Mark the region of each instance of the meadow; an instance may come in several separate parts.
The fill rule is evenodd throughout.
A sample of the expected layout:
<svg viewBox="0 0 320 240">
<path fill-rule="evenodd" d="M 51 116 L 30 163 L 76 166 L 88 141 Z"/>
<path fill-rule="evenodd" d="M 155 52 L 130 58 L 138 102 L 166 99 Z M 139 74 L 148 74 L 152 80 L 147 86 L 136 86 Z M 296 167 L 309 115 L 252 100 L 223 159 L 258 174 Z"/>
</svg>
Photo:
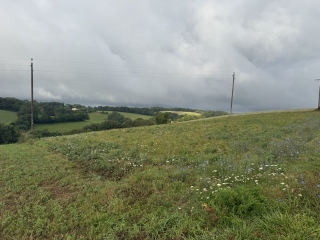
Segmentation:
<svg viewBox="0 0 320 240">
<path fill-rule="evenodd" d="M 0 239 L 222 239 L 320 239 L 320 161 L 320 112 L 315 110 L 292 112 L 281 112 L 214 118 L 188 122 L 113 130 L 66 136 L 27 140 L 18 144 L 0 145 Z"/>
<path fill-rule="evenodd" d="M 192 112 L 178 111 L 160 111 L 163 112 L 170 112 L 168 113 L 172 112 L 170 113 L 175 113 L 179 115 L 184 115 L 199 116 L 200 118 L 201 114 L 202 113 L 196 112 Z"/>
<path fill-rule="evenodd" d="M 15 112 L 3 110 L 0 110 L 0 123 L 2 123 L 6 125 L 10 124 L 10 123 L 15 121 L 17 118 L 17 114 Z"/>
<path fill-rule="evenodd" d="M 89 113 L 89 115 L 90 119 L 86 121 L 78 122 L 54 123 L 56 124 L 35 124 L 34 129 L 35 130 L 37 131 L 42 130 L 46 130 L 46 129 L 50 132 L 58 132 L 65 133 L 70 131 L 74 129 L 80 129 L 87 125 L 93 124 L 96 123 L 100 123 L 106 120 L 108 116 L 107 114 L 102 114 L 99 112 L 92 112 L 94 113 Z M 131 113 L 128 113 L 120 112 L 124 117 L 129 118 L 133 120 L 138 118 L 147 119 L 151 117 L 149 116 Z"/>
</svg>

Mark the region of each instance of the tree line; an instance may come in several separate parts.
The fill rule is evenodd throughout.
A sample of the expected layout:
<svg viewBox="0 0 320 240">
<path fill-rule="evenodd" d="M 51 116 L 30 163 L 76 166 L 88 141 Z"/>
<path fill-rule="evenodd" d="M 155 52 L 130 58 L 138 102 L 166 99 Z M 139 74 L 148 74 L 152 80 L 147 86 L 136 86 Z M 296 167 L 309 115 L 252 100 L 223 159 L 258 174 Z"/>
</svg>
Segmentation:
<svg viewBox="0 0 320 240">
<path fill-rule="evenodd" d="M 114 111 L 109 113 L 106 120 L 100 123 L 91 124 L 87 125 L 80 129 L 75 129 L 63 134 L 65 134 L 65 135 L 97 131 L 116 129 L 125 128 L 145 126 L 149 126 L 159 124 L 165 124 L 171 121 L 168 113 L 160 113 L 155 117 L 151 117 L 150 119 L 146 119 L 138 118 L 134 120 L 125 117 L 118 112 Z M 39 131 L 35 131 L 31 134 L 36 137 L 41 137 L 58 136 L 62 134 L 57 132 L 50 132 L 47 130 L 43 130 Z"/>
<path fill-rule="evenodd" d="M 78 104 L 66 104 L 58 102 L 40 102 L 34 101 L 34 123 L 37 124 L 60 123 L 65 122 L 75 122 L 89 120 L 89 113 L 99 111 L 104 114 L 108 114 L 106 121 L 100 123 L 87 125 L 81 129 L 73 130 L 66 134 L 71 134 L 84 132 L 106 130 L 119 128 L 123 128 L 143 126 L 148 126 L 158 124 L 165 124 L 174 121 L 183 121 L 207 117 L 220 116 L 228 113 L 221 111 L 202 111 L 186 108 L 169 108 L 157 107 L 143 108 L 122 106 L 116 107 L 108 106 L 88 107 Z M 31 123 L 31 102 L 27 100 L 21 100 L 9 97 L 5 98 L 0 97 L 0 109 L 16 112 L 18 117 L 16 121 L 7 126 L 0 124 L 0 144 L 17 142 L 21 133 L 30 129 Z M 42 131 L 33 131 L 31 134 L 36 137 L 42 137 L 62 135 L 60 132 L 49 132 L 47 129 Z M 132 113 L 150 116 L 150 119 L 144 119 L 140 118 L 133 120 L 129 118 L 125 118 L 120 112 Z M 202 114 L 198 116 L 192 115 L 183 116 L 173 112 L 163 112 L 166 111 L 173 111 L 196 112 Z"/>
<path fill-rule="evenodd" d="M 73 106 L 69 104 L 65 105 L 64 103 L 56 102 L 40 102 L 34 101 L 33 113 L 34 117 L 34 123 L 37 124 L 58 123 L 67 122 L 71 122 L 84 121 L 90 119 L 86 109 L 82 110 L 82 109 L 75 111 L 72 110 Z M 31 107 L 31 102 L 27 100 L 21 100 L 14 98 L 0 98 L 0 109 L 5 110 L 12 111 L 16 112 L 18 117 L 16 121 L 12 125 L 19 129 L 26 131 L 30 129 L 31 123 L 31 112 L 30 105 Z"/>
</svg>

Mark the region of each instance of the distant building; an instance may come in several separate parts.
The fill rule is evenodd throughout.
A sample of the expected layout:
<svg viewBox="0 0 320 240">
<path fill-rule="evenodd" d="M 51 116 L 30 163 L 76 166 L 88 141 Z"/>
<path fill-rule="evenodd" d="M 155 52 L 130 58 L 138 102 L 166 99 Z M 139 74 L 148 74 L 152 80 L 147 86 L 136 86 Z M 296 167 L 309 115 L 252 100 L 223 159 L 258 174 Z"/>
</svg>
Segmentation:
<svg viewBox="0 0 320 240">
<path fill-rule="evenodd" d="M 79 109 L 76 108 L 72 108 L 72 111 L 77 111 Z"/>
</svg>

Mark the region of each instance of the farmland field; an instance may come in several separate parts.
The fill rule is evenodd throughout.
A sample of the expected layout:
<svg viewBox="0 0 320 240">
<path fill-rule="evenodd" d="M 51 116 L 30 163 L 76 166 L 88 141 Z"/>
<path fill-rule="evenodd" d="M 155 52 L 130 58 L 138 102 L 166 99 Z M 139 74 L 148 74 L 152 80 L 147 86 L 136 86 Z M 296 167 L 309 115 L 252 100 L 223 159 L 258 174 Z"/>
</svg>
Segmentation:
<svg viewBox="0 0 320 240">
<path fill-rule="evenodd" d="M 87 125 L 95 123 L 100 123 L 104 121 L 105 121 L 108 116 L 107 114 L 102 114 L 99 112 L 92 112 L 94 113 L 89 113 L 89 115 L 90 119 L 86 121 L 80 122 L 69 122 L 65 123 L 45 124 L 36 124 L 34 127 L 35 130 L 44 130 L 46 129 L 51 132 L 59 132 L 64 133 L 70 131 L 74 129 L 80 129 Z M 147 119 L 151 117 L 149 116 L 144 115 L 129 113 L 125 113 L 119 112 L 123 115 L 128 118 L 134 119 L 139 118 Z"/>
<path fill-rule="evenodd" d="M 281 112 L 214 118 L 189 122 L 95 132 L 68 136 L 45 138 L 37 140 L 31 139 L 23 143 L 0 146 L 0 239 L 218 239 L 222 240 L 229 239 L 320 239 L 320 158 L 320 111 L 310 111 Z"/>
<path fill-rule="evenodd" d="M 168 112 L 175 113 L 179 115 L 190 115 L 201 116 L 201 113 L 195 112 L 191 112 L 177 111 L 160 111 L 163 112 Z"/>
<path fill-rule="evenodd" d="M 17 118 L 17 116 L 16 112 L 8 111 L 4 110 L 0 110 L 0 123 L 2 123 L 6 125 L 12 123 L 10 122 L 14 122 Z"/>
</svg>

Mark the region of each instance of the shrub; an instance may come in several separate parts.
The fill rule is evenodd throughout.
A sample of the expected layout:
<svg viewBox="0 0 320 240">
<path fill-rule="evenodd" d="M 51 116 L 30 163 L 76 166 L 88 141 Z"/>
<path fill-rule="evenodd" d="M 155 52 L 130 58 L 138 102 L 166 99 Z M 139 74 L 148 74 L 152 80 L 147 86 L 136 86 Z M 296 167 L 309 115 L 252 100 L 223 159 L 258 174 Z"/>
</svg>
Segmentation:
<svg viewBox="0 0 320 240">
<path fill-rule="evenodd" d="M 0 144 L 4 144 L 15 143 L 18 141 L 20 135 L 15 129 L 13 126 L 7 126 L 3 124 L 0 124 Z"/>
<path fill-rule="evenodd" d="M 261 215 L 265 212 L 266 208 L 266 199 L 261 194 L 259 188 L 253 188 L 249 189 L 241 186 L 234 189 L 222 189 L 217 192 L 214 196 L 211 204 L 222 211 L 222 215 L 226 216 L 235 215 L 239 217 L 246 217 L 250 216 Z"/>
</svg>

